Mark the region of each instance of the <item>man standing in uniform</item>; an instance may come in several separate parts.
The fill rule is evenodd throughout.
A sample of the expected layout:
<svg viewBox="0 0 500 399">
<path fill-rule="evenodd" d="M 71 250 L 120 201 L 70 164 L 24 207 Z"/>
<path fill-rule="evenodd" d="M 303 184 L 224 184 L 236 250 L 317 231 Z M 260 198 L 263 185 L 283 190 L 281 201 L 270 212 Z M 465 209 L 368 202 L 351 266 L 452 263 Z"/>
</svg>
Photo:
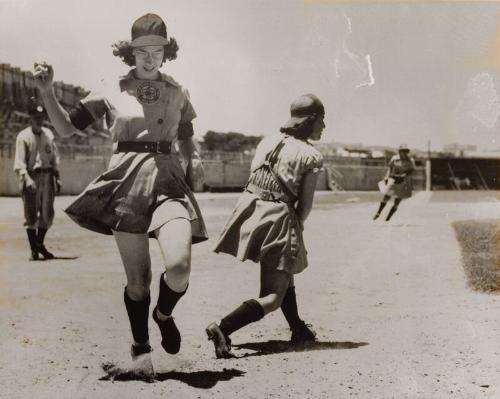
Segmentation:
<svg viewBox="0 0 500 399">
<path fill-rule="evenodd" d="M 54 255 L 48 251 L 44 245 L 44 238 L 53 221 L 54 213 L 54 203 L 55 191 L 59 192 L 61 186 L 59 178 L 59 156 L 52 131 L 42 126 L 46 114 L 44 108 L 33 96 L 28 104 L 28 111 L 32 124 L 20 132 L 17 137 L 14 165 L 14 170 L 19 177 L 21 194 L 24 207 L 24 224 L 26 228 L 31 251 L 30 260 L 42 260 L 39 255 L 43 255 L 43 260 L 54 259 Z"/>
</svg>

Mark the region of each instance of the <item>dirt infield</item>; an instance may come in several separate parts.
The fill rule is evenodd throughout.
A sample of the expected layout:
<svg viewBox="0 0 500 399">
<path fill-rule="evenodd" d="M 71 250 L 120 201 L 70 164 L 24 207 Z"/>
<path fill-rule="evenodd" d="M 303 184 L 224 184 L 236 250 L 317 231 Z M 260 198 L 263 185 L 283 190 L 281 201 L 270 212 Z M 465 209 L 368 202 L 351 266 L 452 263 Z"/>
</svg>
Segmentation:
<svg viewBox="0 0 500 399">
<path fill-rule="evenodd" d="M 181 352 L 175 357 L 162 352 L 157 327 L 151 323 L 152 356 L 159 377 L 153 383 L 119 378 L 113 382 L 102 368 L 104 363 L 126 366 L 131 338 L 122 298 L 125 276 L 112 238 L 83 230 L 72 223 L 61 210 L 72 198 L 57 197 L 55 226 L 47 236 L 48 246 L 58 255 L 69 259 L 29 263 L 27 241 L 21 224 L 21 201 L 16 198 L 0 198 L 0 398 L 99 398 L 114 399 L 170 397 L 175 398 L 458 398 L 500 398 L 500 296 L 476 293 L 466 286 L 458 244 L 451 224 L 455 221 L 499 218 L 499 192 L 474 193 L 465 201 L 466 192 L 429 194 L 422 192 L 402 204 L 391 222 L 371 221 L 379 197 L 371 193 L 320 193 L 305 230 L 311 266 L 296 278 L 299 309 L 304 319 L 314 325 L 320 342 L 306 347 L 293 347 L 288 344 L 289 334 L 284 318 L 279 311 L 232 335 L 238 359 L 216 360 L 203 328 L 258 292 L 258 269 L 254 263 L 239 263 L 229 256 L 213 254 L 211 249 L 237 196 L 233 194 L 199 195 L 212 239 L 193 248 L 193 270 L 189 290 L 174 312 L 183 337 Z M 151 297 L 156 298 L 161 264 L 159 249 L 151 241 L 154 280 Z"/>
</svg>

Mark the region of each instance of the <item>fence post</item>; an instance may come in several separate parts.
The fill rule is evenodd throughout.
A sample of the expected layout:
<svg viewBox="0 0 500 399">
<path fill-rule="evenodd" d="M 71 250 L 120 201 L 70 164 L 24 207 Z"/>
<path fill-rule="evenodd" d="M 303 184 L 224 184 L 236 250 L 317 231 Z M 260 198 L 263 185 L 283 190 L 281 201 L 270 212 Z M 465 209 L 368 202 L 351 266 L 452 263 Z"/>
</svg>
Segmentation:
<svg viewBox="0 0 500 399">
<path fill-rule="evenodd" d="M 431 175 L 431 161 L 430 159 L 426 159 L 425 166 L 425 191 L 431 191 L 432 187 L 431 180 L 432 173 Z"/>
</svg>

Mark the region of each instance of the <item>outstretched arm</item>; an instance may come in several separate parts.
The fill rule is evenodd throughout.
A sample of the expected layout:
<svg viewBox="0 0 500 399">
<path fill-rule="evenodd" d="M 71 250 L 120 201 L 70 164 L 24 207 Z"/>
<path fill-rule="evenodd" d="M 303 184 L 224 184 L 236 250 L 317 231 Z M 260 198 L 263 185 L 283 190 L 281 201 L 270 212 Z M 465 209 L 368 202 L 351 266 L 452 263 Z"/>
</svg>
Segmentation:
<svg viewBox="0 0 500 399">
<path fill-rule="evenodd" d="M 56 97 L 54 91 L 53 82 L 54 72 L 52 66 L 45 64 L 35 64 L 34 75 L 35 84 L 39 91 L 50 119 L 54 127 L 58 133 L 63 136 L 72 136 L 77 130 L 72 124 L 67 111 L 61 106 Z"/>
</svg>

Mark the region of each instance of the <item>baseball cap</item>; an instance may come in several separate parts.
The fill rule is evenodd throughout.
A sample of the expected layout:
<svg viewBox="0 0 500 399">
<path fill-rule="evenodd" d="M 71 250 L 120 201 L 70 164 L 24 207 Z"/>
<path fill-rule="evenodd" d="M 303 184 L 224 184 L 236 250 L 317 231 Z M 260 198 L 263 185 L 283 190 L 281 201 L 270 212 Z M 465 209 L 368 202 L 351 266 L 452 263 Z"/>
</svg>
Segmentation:
<svg viewBox="0 0 500 399">
<path fill-rule="evenodd" d="M 149 13 L 137 19 L 133 24 L 131 31 L 131 46 L 135 47 L 157 45 L 166 45 L 169 43 L 167 39 L 167 28 L 161 17 L 155 14 Z"/>
<path fill-rule="evenodd" d="M 40 103 L 36 97 L 30 97 L 28 100 L 28 105 L 27 109 L 28 113 L 31 117 L 35 117 L 37 116 L 41 117 L 45 117 L 46 113 L 45 109 L 41 103 Z"/>
<path fill-rule="evenodd" d="M 313 116 L 324 116 L 325 112 L 324 107 L 322 103 L 316 95 L 312 94 L 306 94 L 299 97 L 293 101 L 290 107 L 291 117 L 284 125 L 283 128 L 292 128 L 305 121 L 308 117 Z"/>
<path fill-rule="evenodd" d="M 409 147 L 407 147 L 409 146 L 405 144 L 401 144 L 399 147 L 399 151 L 410 151 Z"/>
</svg>

